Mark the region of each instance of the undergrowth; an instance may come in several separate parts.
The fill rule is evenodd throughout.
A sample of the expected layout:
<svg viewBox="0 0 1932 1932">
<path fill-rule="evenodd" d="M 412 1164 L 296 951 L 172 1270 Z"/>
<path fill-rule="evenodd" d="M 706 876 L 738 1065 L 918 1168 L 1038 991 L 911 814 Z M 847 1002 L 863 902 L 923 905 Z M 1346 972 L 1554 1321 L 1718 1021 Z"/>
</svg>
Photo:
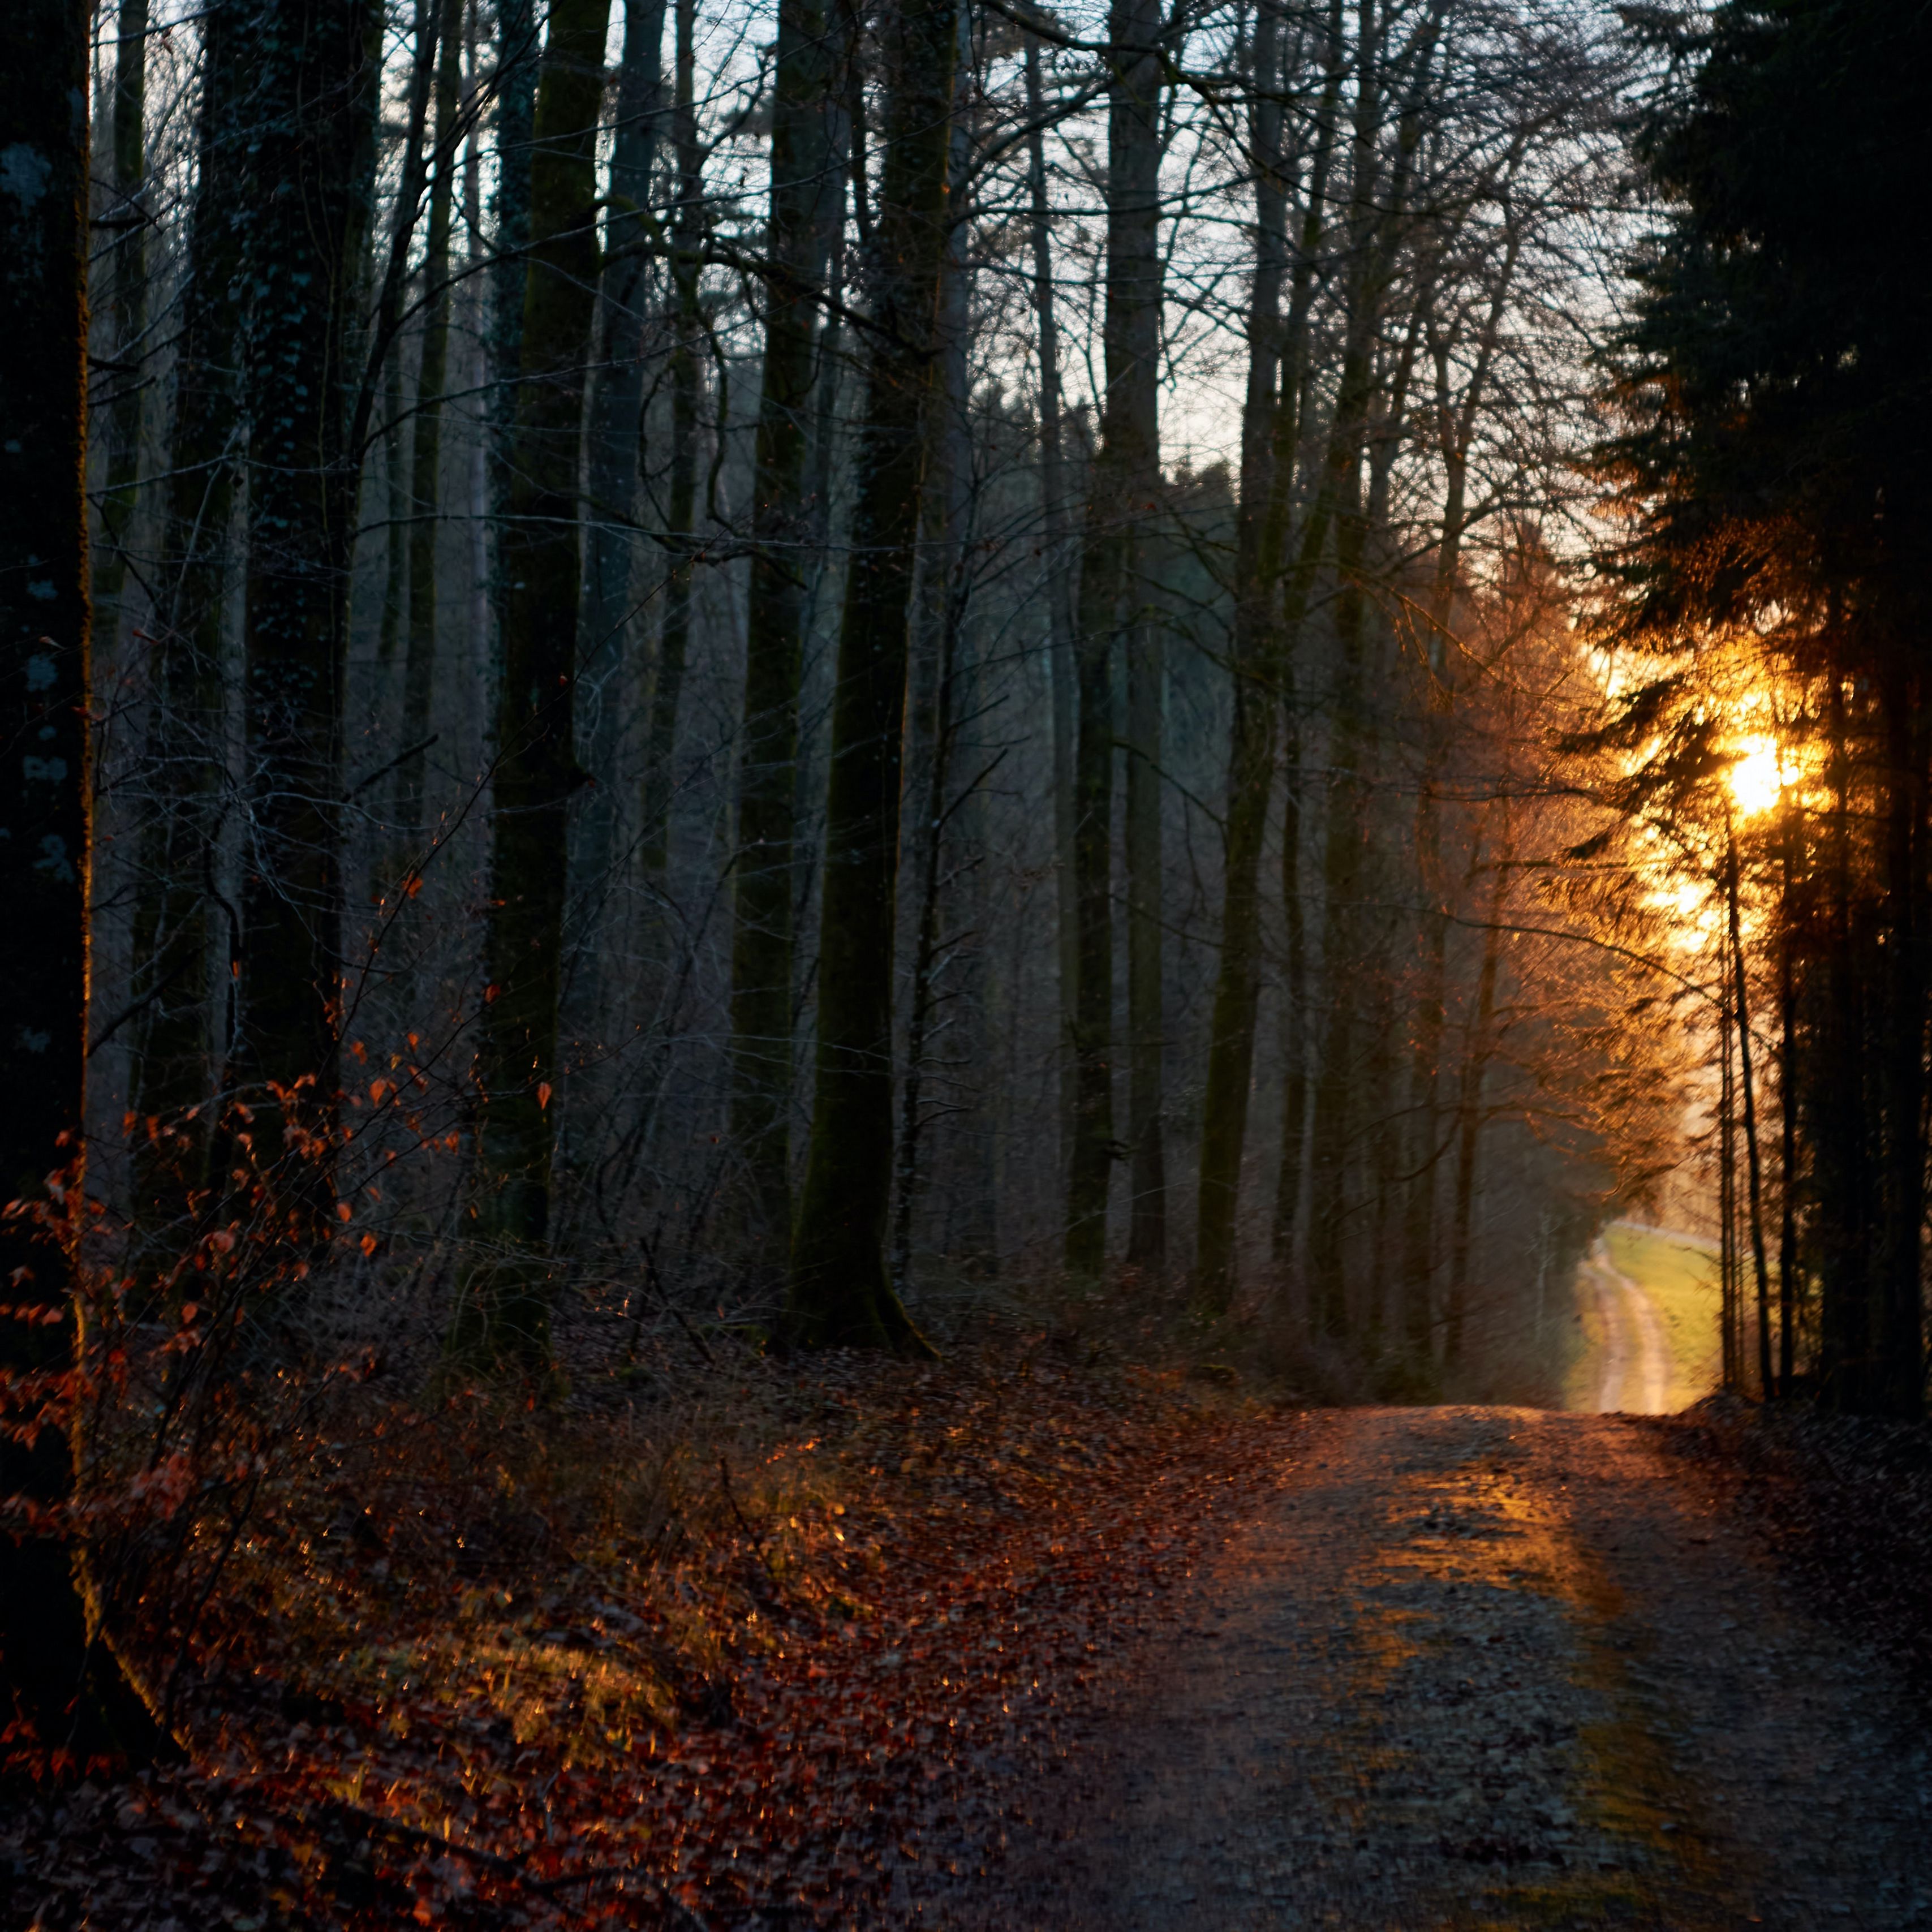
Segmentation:
<svg viewBox="0 0 1932 1932">
<path fill-rule="evenodd" d="M 169 1576 L 197 1580 L 128 1603 L 124 1646 L 151 1682 L 168 1682 L 186 1762 L 16 1806 L 0 1850 L 0 1918 L 33 1928 L 106 1927 L 880 1924 L 993 1858 L 1016 1769 L 1052 1757 L 1054 1715 L 1160 1607 L 1237 1501 L 1276 1480 L 1294 1425 L 1240 1396 L 1234 1372 L 1124 1365 L 1083 1341 L 1078 1318 L 1046 1329 L 1009 1328 L 928 1368 L 844 1355 L 778 1364 L 714 1333 L 704 1354 L 580 1381 L 567 1402 L 545 1407 L 477 1390 L 418 1407 L 360 1382 L 282 1434 L 278 1457 L 228 1513 L 203 1512 Z"/>
</svg>

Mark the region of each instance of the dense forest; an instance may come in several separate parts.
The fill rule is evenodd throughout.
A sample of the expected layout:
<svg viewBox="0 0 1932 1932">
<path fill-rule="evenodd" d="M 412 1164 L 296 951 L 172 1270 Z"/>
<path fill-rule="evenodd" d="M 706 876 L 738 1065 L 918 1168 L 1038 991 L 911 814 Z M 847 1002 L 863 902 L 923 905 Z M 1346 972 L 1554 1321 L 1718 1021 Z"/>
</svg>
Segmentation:
<svg viewBox="0 0 1932 1932">
<path fill-rule="evenodd" d="M 20 0 L 0 79 L 0 652 L 7 1321 L 4 1644 L 13 1754 L 148 1757 L 182 1748 L 224 1605 L 370 1443 L 457 1429 L 472 1469 L 515 1464 L 548 1430 L 632 1442 L 740 1370 L 767 1393 L 853 1349 L 902 1378 L 1022 1332 L 1309 1400 L 1555 1403 L 1573 1333 L 1572 1277 L 1606 1222 L 1671 1204 L 1719 1240 L 1728 1388 L 1906 1418 L 1923 1405 L 1932 918 L 1925 630 L 1927 217 L 1888 202 L 1922 130 L 1924 22 L 1882 0 L 1730 0 L 1708 14 L 1521 0 Z M 753 1534 L 726 1467 L 715 1507 Z"/>
</svg>

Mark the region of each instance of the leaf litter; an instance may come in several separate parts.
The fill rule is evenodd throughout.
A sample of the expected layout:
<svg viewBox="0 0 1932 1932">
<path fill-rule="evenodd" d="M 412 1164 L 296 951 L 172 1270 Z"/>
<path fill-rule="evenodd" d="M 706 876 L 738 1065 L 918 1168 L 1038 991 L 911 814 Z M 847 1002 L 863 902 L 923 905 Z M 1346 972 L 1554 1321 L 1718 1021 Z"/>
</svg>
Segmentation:
<svg viewBox="0 0 1932 1932">
<path fill-rule="evenodd" d="M 33 1928 L 505 1928 L 845 1926 L 928 1922 L 925 1904 L 995 1862 L 1028 1779 L 1056 1753 L 1055 1726 L 1138 1638 L 1172 1619 L 1178 1586 L 1244 1504 L 1277 1483 L 1298 1424 L 1168 1373 L 1081 1369 L 1036 1337 L 995 1342 L 929 1369 L 842 1355 L 794 1365 L 722 1362 L 678 1425 L 573 1401 L 568 1417 L 524 1416 L 521 1457 L 498 1454 L 507 1419 L 480 1396 L 370 1420 L 266 1492 L 208 1603 L 185 1629 L 159 1618 L 134 1647 L 180 1653 L 190 1750 L 182 1763 L 32 1799 L 0 1821 L 0 1910 Z"/>
</svg>

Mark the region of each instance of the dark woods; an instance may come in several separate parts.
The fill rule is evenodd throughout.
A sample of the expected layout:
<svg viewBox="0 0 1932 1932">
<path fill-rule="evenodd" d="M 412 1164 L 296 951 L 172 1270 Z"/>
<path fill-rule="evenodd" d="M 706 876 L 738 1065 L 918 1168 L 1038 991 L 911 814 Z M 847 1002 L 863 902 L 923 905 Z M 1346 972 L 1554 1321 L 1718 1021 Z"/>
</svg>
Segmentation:
<svg viewBox="0 0 1932 1932">
<path fill-rule="evenodd" d="M 1851 184 L 1915 146 L 1924 100 L 1908 65 L 1928 52 L 1924 23 L 1893 8 L 1843 4 L 1726 7 L 1699 30 L 1648 26 L 1671 77 L 1639 128 L 1638 154 L 1672 214 L 1637 258 L 1639 302 L 1615 350 L 1611 400 L 1621 426 L 1595 460 L 1630 522 L 1628 541 L 1609 550 L 1606 633 L 1632 659 L 1608 734 L 1631 760 L 1622 796 L 1708 881 L 1720 938 L 1728 1381 L 1770 1392 L 1810 1387 L 1834 1408 L 1909 1418 L 1922 1412 L 1927 1143 L 1928 691 L 1925 680 L 1928 393 L 1916 343 L 1932 300 L 1922 212 L 1897 223 L 1850 196 Z M 1749 816 L 1733 814 L 1724 781 L 1743 750 L 1762 766 Z"/>
<path fill-rule="evenodd" d="M 1107 1345 L 1112 1322 L 1253 1359 L 1303 1394 L 1555 1400 L 1575 1265 L 1601 1226 L 1675 1168 L 1707 1100 L 1737 1283 L 1732 1380 L 1904 1412 L 1919 1398 L 1926 777 L 1916 661 L 1920 285 L 1834 200 L 1851 159 L 1906 138 L 1910 48 L 1848 6 L 1724 12 L 1708 40 L 1640 46 L 1592 12 L 1487 0 L 1018 10 L 946 0 L 782 0 L 776 21 L 691 0 L 216 0 L 191 10 L 28 0 L 5 75 L 4 690 L 9 1322 L 6 1652 L 22 1739 L 56 1708 L 80 1754 L 152 1749 L 200 1613 L 272 1487 L 380 1416 L 471 1401 L 615 1414 L 728 1352 L 854 1346 L 924 1357 L 1030 1308 Z M 1636 152 L 1666 200 L 1608 395 L 1617 430 L 1592 458 L 1633 520 L 1587 627 L 1588 342 L 1628 184 L 1619 116 L 1668 70 Z M 1804 777 L 1767 814 L 1725 788 L 1743 731 L 1775 738 Z M 1817 45 L 1838 89 L 1798 142 L 1780 130 Z M 105 1641 L 160 1592 L 173 1664 Z"/>
</svg>

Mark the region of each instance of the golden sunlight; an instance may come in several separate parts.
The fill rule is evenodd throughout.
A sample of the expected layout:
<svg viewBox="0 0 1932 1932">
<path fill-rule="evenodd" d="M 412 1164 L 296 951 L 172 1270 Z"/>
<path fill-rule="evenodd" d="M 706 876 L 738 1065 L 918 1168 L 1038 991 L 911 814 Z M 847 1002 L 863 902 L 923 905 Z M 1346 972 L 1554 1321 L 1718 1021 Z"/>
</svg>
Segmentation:
<svg viewBox="0 0 1932 1932">
<path fill-rule="evenodd" d="M 1756 735 L 1738 740 L 1738 756 L 1728 772 L 1727 780 L 1738 814 L 1748 818 L 1775 806 L 1789 778 L 1778 740 L 1768 735 Z"/>
</svg>

